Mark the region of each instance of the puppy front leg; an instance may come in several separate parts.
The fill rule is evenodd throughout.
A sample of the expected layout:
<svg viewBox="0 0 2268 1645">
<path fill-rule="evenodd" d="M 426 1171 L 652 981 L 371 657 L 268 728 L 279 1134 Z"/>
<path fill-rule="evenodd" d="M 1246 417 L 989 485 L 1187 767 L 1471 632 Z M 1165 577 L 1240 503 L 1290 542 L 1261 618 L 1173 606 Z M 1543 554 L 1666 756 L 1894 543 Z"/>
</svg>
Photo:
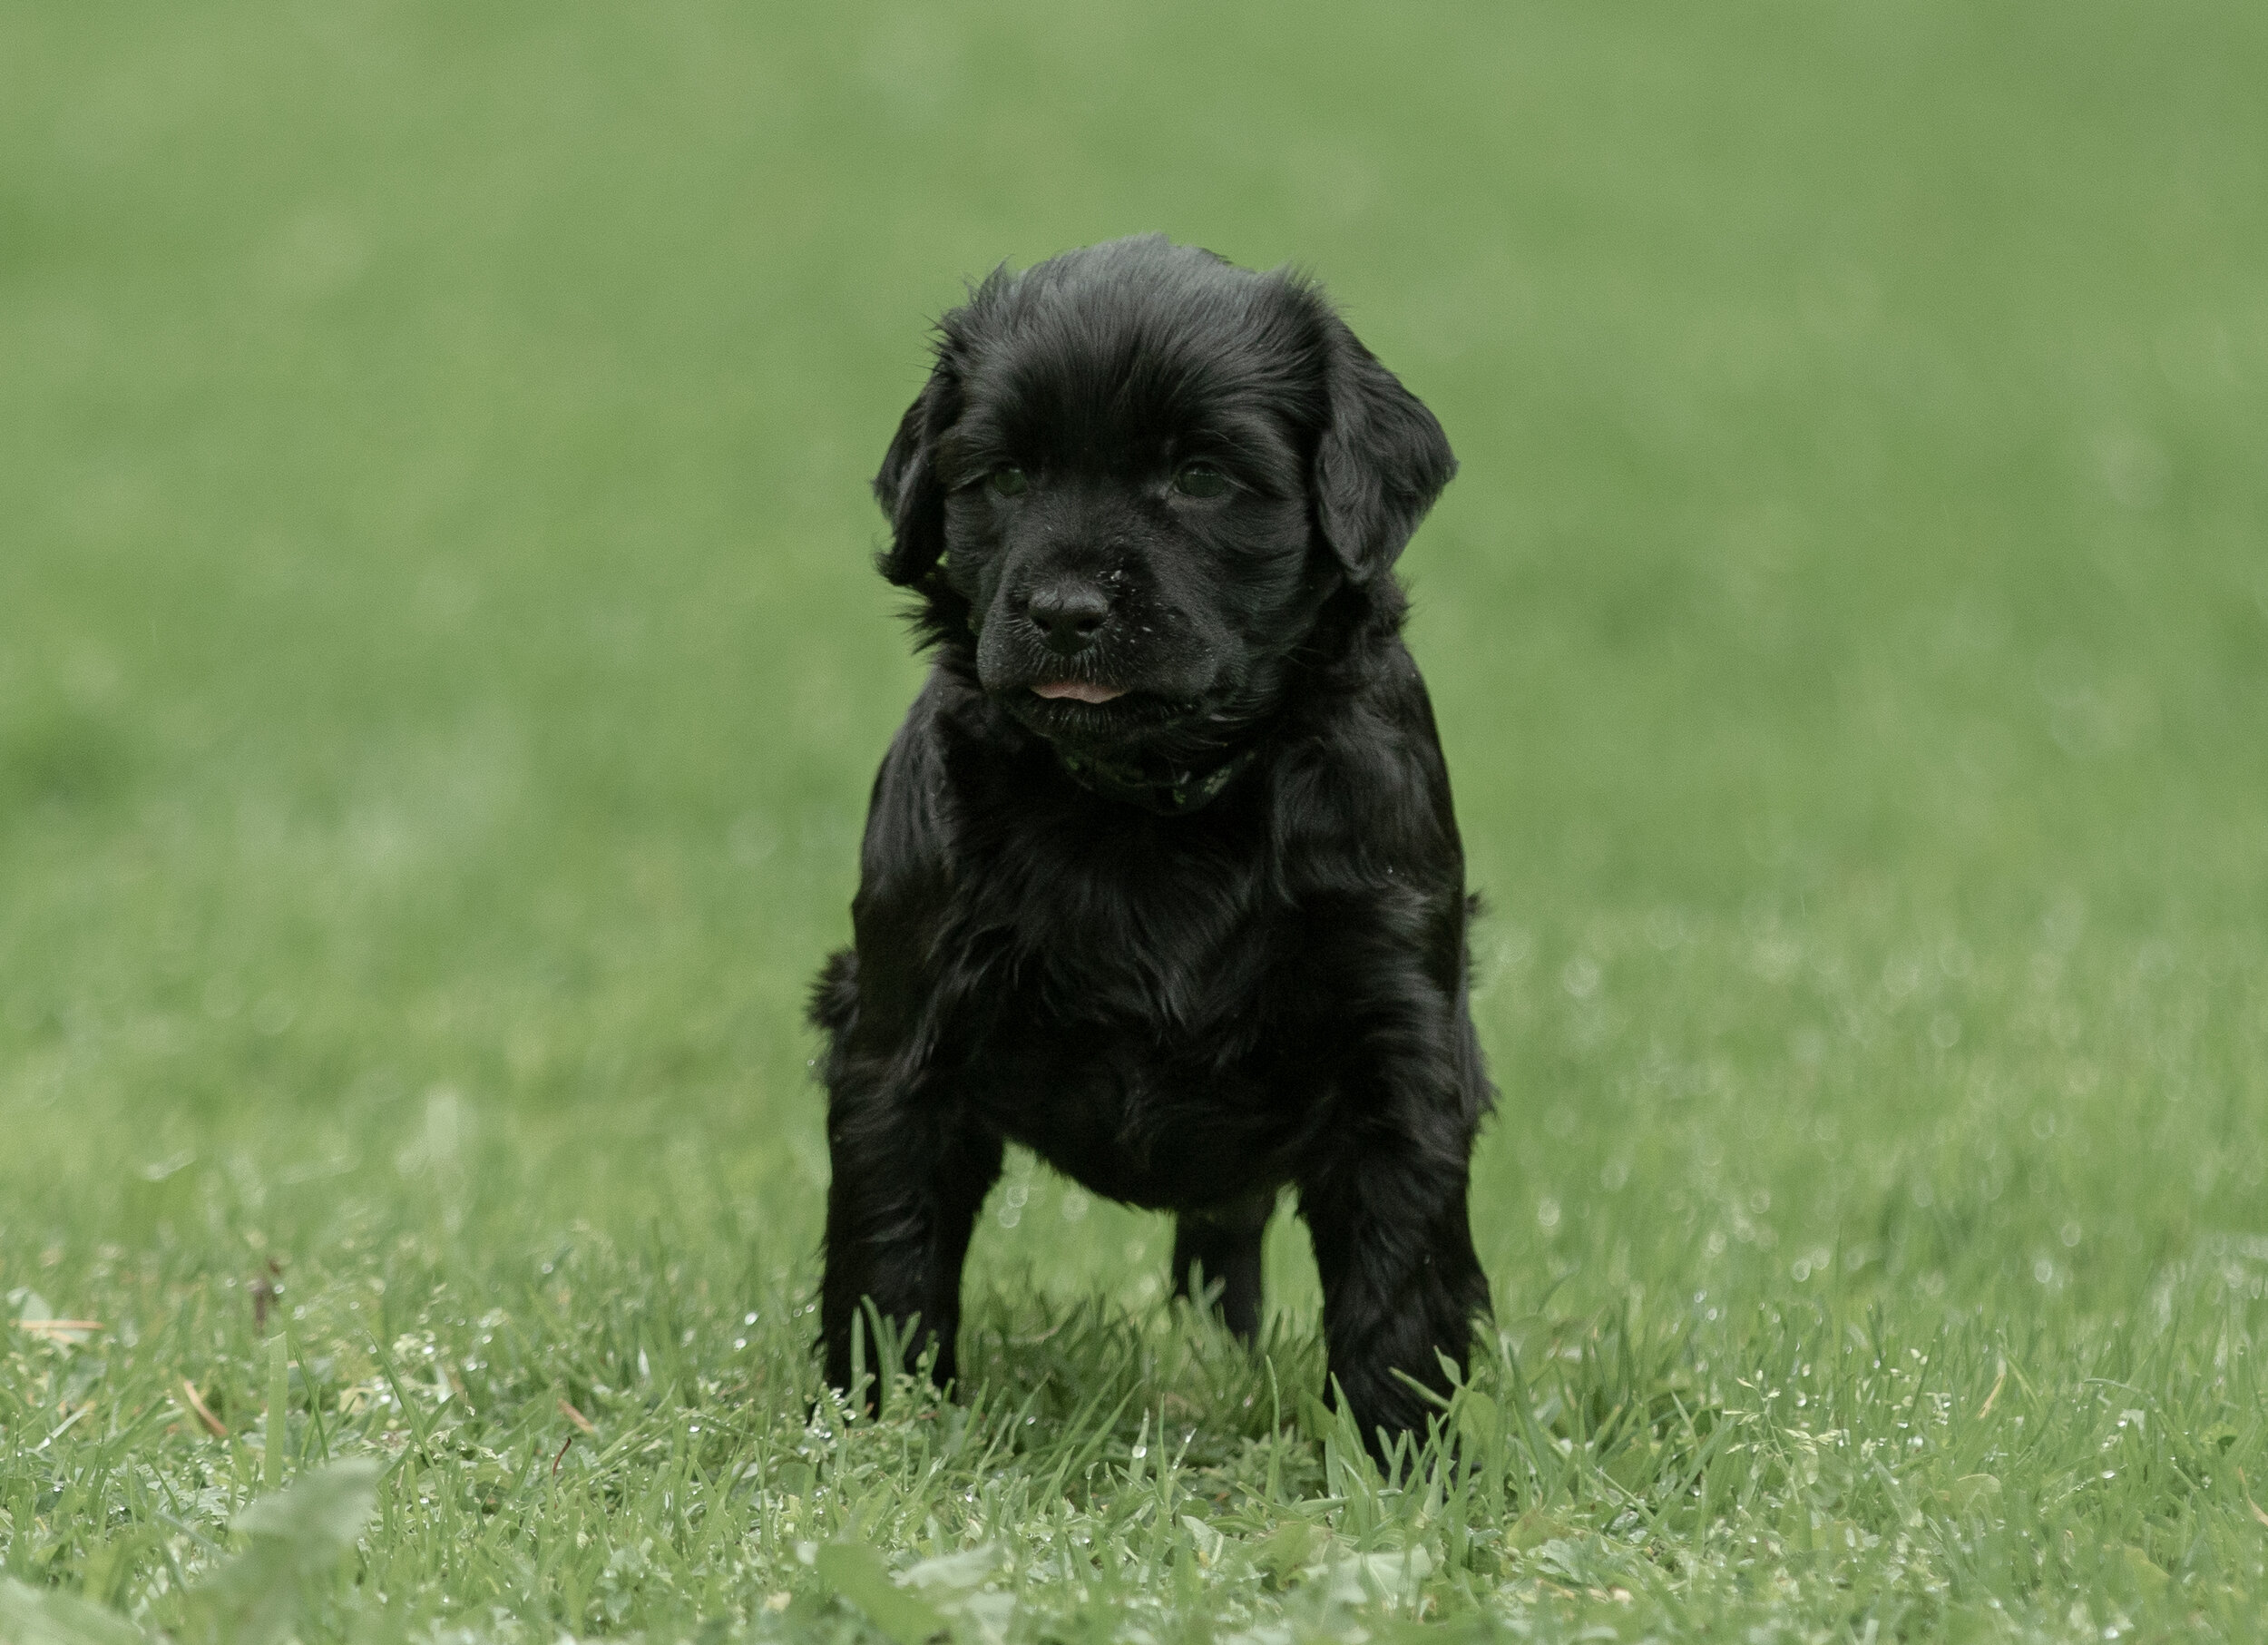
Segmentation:
<svg viewBox="0 0 2268 1645">
<path fill-rule="evenodd" d="M 937 1346 L 930 1375 L 942 1386 L 956 1376 L 961 1275 L 976 1214 L 1002 1167 L 1001 1140 L 967 1122 L 926 1094 L 838 1089 L 830 1102 L 829 1131 L 832 1178 L 829 1189 L 821 1308 L 826 1376 L 833 1386 L 848 1390 L 852 1377 L 852 1328 L 867 1301 L 905 1337 L 905 1369 L 911 1369 L 922 1347 L 933 1337 Z M 868 1340 L 865 1363 L 882 1376 L 877 1346 Z"/>
<path fill-rule="evenodd" d="M 1422 1433 L 1432 1405 L 1397 1373 L 1441 1393 L 1449 1389 L 1439 1356 L 1465 1364 L 1472 1317 L 1490 1309 L 1488 1286 L 1471 1243 L 1468 1222 L 1466 1160 L 1422 1151 L 1413 1142 L 1390 1141 L 1372 1147 L 1300 1184 L 1300 1209 L 1308 1223 L 1324 1292 L 1328 1366 L 1367 1445 L 1382 1452 L 1380 1431 Z"/>
</svg>

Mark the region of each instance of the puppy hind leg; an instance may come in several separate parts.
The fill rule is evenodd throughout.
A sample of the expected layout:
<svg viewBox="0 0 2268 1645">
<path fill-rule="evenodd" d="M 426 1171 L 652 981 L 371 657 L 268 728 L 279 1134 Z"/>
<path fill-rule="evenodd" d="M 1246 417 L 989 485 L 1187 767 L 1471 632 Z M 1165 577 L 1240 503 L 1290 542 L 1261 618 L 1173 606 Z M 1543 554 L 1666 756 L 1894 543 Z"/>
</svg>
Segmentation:
<svg viewBox="0 0 2268 1645">
<path fill-rule="evenodd" d="M 1276 1197 L 1266 1192 L 1217 1209 L 1178 1213 L 1172 1268 L 1176 1297 L 1194 1300 L 1196 1285 L 1218 1294 L 1214 1307 L 1228 1330 L 1248 1346 L 1258 1334 L 1263 1297 L 1262 1258 L 1265 1230 Z"/>
</svg>

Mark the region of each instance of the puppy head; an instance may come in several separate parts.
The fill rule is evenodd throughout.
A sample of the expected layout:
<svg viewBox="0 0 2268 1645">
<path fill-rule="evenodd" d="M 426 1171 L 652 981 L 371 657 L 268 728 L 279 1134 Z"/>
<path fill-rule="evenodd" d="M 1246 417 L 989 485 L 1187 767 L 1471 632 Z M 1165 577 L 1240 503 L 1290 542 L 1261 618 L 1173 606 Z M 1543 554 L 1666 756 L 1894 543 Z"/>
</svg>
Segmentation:
<svg viewBox="0 0 2268 1645">
<path fill-rule="evenodd" d="M 933 375 L 902 421 L 874 487 L 893 525 L 883 573 L 928 596 L 927 624 L 942 645 L 964 651 L 984 690 L 1035 732 L 1083 751 L 1191 759 L 1229 743 L 1280 701 L 1293 661 L 1334 592 L 1391 590 L 1391 566 L 1455 466 L 1432 415 L 1364 348 L 1314 288 L 1286 273 L 1257 274 L 1153 235 L 1069 252 L 1016 276 L 998 270 L 941 322 Z"/>
</svg>

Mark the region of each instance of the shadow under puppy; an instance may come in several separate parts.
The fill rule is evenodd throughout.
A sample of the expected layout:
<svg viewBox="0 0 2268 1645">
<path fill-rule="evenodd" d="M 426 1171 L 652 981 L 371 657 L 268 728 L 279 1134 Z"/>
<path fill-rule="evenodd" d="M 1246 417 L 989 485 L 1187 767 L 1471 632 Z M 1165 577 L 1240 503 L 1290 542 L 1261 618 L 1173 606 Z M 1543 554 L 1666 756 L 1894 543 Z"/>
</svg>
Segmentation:
<svg viewBox="0 0 2268 1645">
<path fill-rule="evenodd" d="M 813 1019 L 826 1032 L 831 1164 L 821 1314 L 826 1375 L 849 1384 L 853 1320 L 864 1304 L 935 1339 L 934 1376 L 953 1377 L 962 1268 L 975 1217 L 1012 1140 L 1101 1196 L 1176 1213 L 1175 1282 L 1218 1281 L 1227 1324 L 1248 1338 L 1259 1321 L 1262 1230 L 1280 1187 L 1294 1186 L 1321 1274 L 1330 1371 L 1368 1440 L 1422 1426 L 1428 1405 L 1401 1376 L 1440 1389 L 1490 1297 L 1467 1228 L 1468 1155 L 1492 1096 L 1470 1021 L 1463 858 L 1427 690 L 1398 633 L 1406 604 L 1391 567 L 1455 466 L 1437 420 L 1356 339 L 1313 286 L 1286 272 L 1254 273 L 1154 235 L 1069 252 L 1017 275 L 998 270 L 940 323 L 934 370 L 891 444 L 875 487 L 893 528 L 881 572 L 914 592 L 933 670 L 884 761 L 871 797 L 851 948 L 832 956 L 814 989 Z"/>
</svg>

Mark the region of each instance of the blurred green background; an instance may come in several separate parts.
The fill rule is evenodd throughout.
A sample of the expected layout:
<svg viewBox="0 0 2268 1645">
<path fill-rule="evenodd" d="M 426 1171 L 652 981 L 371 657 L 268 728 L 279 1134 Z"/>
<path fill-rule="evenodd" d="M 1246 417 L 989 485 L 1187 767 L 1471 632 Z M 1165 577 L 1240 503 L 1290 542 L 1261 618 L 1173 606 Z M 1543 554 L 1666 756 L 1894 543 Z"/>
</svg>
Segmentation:
<svg viewBox="0 0 2268 1645">
<path fill-rule="evenodd" d="M 880 529 L 865 485 L 924 368 L 924 327 L 989 266 L 1153 228 L 1249 264 L 1309 268 L 1450 429 L 1463 471 L 1404 561 L 1478 883 L 1490 896 L 1481 1015 L 1506 1100 L 1480 1161 L 1480 1239 L 1510 1305 L 1724 1282 L 1784 1289 L 1843 1249 L 1901 1288 L 2122 1307 L 2201 1234 L 2259 1225 L 2268 1024 L 2268 11 L 2245 4 L 954 7 L 368 4 L 0 6 L 0 1281 L 171 1240 L 194 1268 L 269 1240 L 320 1250 L 342 1219 L 428 1192 L 444 1157 L 470 1161 L 445 1215 L 528 1234 L 573 1219 L 735 1245 L 772 1284 L 809 1283 L 825 1159 L 800 991 L 846 920 L 865 784 L 919 674 L 867 557 Z M 980 1268 L 1071 1294 L 1156 1290 L 1163 1226 L 1088 1205 L 1025 1166 L 979 1243 Z M 1298 1300 L 1300 1241 L 1272 1258 Z"/>
</svg>

